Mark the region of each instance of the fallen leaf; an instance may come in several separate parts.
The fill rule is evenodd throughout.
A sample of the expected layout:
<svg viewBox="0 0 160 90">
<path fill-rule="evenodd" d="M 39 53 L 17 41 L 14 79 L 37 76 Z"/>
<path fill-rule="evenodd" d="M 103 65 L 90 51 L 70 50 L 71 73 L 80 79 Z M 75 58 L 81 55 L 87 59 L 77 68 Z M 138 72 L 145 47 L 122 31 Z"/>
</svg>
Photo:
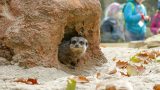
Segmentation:
<svg viewBox="0 0 160 90">
<path fill-rule="evenodd" d="M 98 90 L 101 85 L 99 84 L 96 85 L 96 90 Z"/>
<path fill-rule="evenodd" d="M 100 90 L 102 86 L 103 87 L 104 87 L 104 83 L 98 83 L 96 86 L 96 90 Z"/>
<path fill-rule="evenodd" d="M 148 64 L 149 62 L 145 60 L 144 63 L 144 64 Z"/>
<path fill-rule="evenodd" d="M 128 66 L 128 62 L 118 60 L 120 61 L 116 62 L 116 66 L 120 68 L 126 68 Z"/>
<path fill-rule="evenodd" d="M 106 86 L 105 90 L 117 90 L 115 85 L 109 85 L 107 86 Z"/>
<path fill-rule="evenodd" d="M 142 61 L 143 60 L 141 60 L 136 56 L 134 56 L 130 58 L 130 62 L 131 61 L 135 63 L 138 63 Z"/>
<path fill-rule="evenodd" d="M 121 75 L 129 77 L 131 76 L 127 73 L 126 75 L 124 72 L 120 72 L 121 74 Z"/>
<path fill-rule="evenodd" d="M 130 62 L 131 61 L 135 63 L 143 62 L 145 64 L 149 64 L 147 63 L 151 62 L 156 59 L 157 56 L 159 56 L 159 52 L 155 51 L 142 51 L 138 53 L 137 54 L 130 58 Z"/>
<path fill-rule="evenodd" d="M 76 81 L 74 79 L 71 79 L 67 80 L 67 86 L 66 90 L 75 90 L 76 88 Z"/>
<path fill-rule="evenodd" d="M 147 64 L 153 61 L 154 60 L 148 57 L 139 57 L 143 63 L 143 64 Z"/>
<path fill-rule="evenodd" d="M 127 74 L 130 76 L 134 76 L 139 74 L 139 73 L 136 67 L 132 65 L 128 65 L 127 68 Z"/>
<path fill-rule="evenodd" d="M 156 57 L 156 56 L 155 52 L 147 51 L 143 51 L 139 53 L 138 53 L 132 57 L 131 56 L 130 61 L 135 62 L 133 63 L 138 63 L 143 62 L 144 64 L 148 64 L 148 63 L 153 61 Z"/>
<path fill-rule="evenodd" d="M 137 56 L 145 56 L 143 57 L 148 56 L 149 56 L 149 52 L 147 51 L 142 51 L 138 53 Z"/>
<path fill-rule="evenodd" d="M 105 82 L 100 82 L 102 83 L 98 83 L 96 86 L 96 90 L 116 90 L 116 86 L 114 84 L 110 84 L 106 85 Z"/>
<path fill-rule="evenodd" d="M 153 88 L 153 90 L 160 90 L 160 84 L 156 84 Z"/>
<path fill-rule="evenodd" d="M 13 82 L 16 82 L 27 83 L 27 79 L 21 78 L 18 79 Z"/>
<path fill-rule="evenodd" d="M 145 71 L 145 67 L 142 65 L 140 66 L 136 66 L 137 70 L 140 72 L 144 72 Z"/>
<path fill-rule="evenodd" d="M 117 60 L 115 56 L 112 60 L 115 61 Z"/>
<path fill-rule="evenodd" d="M 160 56 L 155 59 L 157 61 L 155 62 L 160 62 Z"/>
<path fill-rule="evenodd" d="M 89 83 L 89 80 L 84 76 L 77 76 L 73 78 L 77 81 L 75 82 L 84 83 Z"/>
<path fill-rule="evenodd" d="M 99 73 L 96 73 L 96 78 L 99 78 L 101 74 L 102 73 L 97 72 Z"/>
<path fill-rule="evenodd" d="M 109 72 L 109 74 L 113 74 L 117 73 L 117 69 L 115 68 Z"/>
<path fill-rule="evenodd" d="M 152 59 L 155 59 L 157 56 L 156 52 L 152 51 L 154 52 L 149 53 L 148 57 Z"/>
<path fill-rule="evenodd" d="M 27 82 L 32 82 L 32 85 L 37 84 L 38 84 L 37 79 L 29 78 L 28 78 Z"/>
<path fill-rule="evenodd" d="M 37 79 L 30 78 L 26 79 L 24 78 L 20 78 L 14 81 L 15 82 L 19 82 L 32 85 L 38 84 Z"/>
</svg>

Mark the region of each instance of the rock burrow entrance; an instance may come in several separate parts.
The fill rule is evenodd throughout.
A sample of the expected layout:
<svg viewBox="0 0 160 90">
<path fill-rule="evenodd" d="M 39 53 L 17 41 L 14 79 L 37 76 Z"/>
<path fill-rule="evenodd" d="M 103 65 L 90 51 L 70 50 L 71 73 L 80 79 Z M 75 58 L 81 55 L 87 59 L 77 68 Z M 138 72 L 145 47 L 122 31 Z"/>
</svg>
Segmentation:
<svg viewBox="0 0 160 90">
<path fill-rule="evenodd" d="M 2 16 L 0 18 L 0 39 L 5 45 L 13 50 L 14 54 L 12 58 L 15 62 L 22 66 L 32 67 L 35 66 L 56 67 L 58 68 L 59 64 L 62 70 L 63 66 L 58 61 L 58 48 L 62 41 L 66 40 L 72 36 L 72 34 L 84 36 L 88 41 L 89 46 L 85 55 L 82 59 L 83 63 L 80 63 L 80 68 L 86 66 L 95 65 L 99 63 L 101 64 L 107 61 L 106 60 L 101 51 L 99 46 L 100 42 L 99 38 L 100 16 L 101 12 L 100 3 L 98 0 L 46 0 L 4 0 L 0 2 L 0 12 Z"/>
</svg>

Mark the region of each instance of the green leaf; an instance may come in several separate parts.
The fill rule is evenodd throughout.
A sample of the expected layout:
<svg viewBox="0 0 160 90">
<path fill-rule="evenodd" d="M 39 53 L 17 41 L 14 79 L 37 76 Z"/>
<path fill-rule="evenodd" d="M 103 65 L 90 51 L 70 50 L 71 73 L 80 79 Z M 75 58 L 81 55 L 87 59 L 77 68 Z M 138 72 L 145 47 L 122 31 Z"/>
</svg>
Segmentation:
<svg viewBox="0 0 160 90">
<path fill-rule="evenodd" d="M 130 62 L 131 61 L 135 63 L 138 63 L 142 61 L 138 58 L 136 57 L 138 56 L 133 56 L 130 58 Z"/>
<path fill-rule="evenodd" d="M 127 74 L 130 76 L 134 76 L 139 74 L 139 73 L 136 68 L 136 67 L 129 65 L 127 67 Z"/>
<path fill-rule="evenodd" d="M 73 79 L 69 79 L 67 82 L 67 86 L 66 90 L 75 90 L 76 88 L 76 81 Z"/>
<path fill-rule="evenodd" d="M 160 56 L 156 58 L 156 62 L 160 62 Z"/>
</svg>

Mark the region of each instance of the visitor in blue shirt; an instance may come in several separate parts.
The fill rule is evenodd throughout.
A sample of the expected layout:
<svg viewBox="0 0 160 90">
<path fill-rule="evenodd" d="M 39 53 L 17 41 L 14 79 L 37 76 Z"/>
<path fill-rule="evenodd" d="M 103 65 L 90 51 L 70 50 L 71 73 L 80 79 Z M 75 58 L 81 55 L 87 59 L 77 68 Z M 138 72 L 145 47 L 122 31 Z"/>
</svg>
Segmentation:
<svg viewBox="0 0 160 90">
<path fill-rule="evenodd" d="M 145 0 L 126 0 L 128 1 L 124 7 L 124 9 L 123 9 L 126 28 L 125 37 L 126 41 L 131 41 L 144 40 L 145 38 L 146 26 L 146 22 L 150 20 L 150 17 L 148 16 L 147 15 L 146 9 L 144 5 L 141 3 Z"/>
</svg>

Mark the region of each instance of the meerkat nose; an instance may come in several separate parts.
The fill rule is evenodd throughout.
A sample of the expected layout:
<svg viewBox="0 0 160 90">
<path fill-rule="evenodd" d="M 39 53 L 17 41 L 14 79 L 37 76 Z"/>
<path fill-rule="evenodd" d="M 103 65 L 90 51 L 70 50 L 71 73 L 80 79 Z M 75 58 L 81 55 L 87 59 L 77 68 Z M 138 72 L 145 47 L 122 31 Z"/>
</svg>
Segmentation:
<svg viewBox="0 0 160 90">
<path fill-rule="evenodd" d="M 79 45 L 75 45 L 75 48 L 79 48 Z"/>
</svg>

